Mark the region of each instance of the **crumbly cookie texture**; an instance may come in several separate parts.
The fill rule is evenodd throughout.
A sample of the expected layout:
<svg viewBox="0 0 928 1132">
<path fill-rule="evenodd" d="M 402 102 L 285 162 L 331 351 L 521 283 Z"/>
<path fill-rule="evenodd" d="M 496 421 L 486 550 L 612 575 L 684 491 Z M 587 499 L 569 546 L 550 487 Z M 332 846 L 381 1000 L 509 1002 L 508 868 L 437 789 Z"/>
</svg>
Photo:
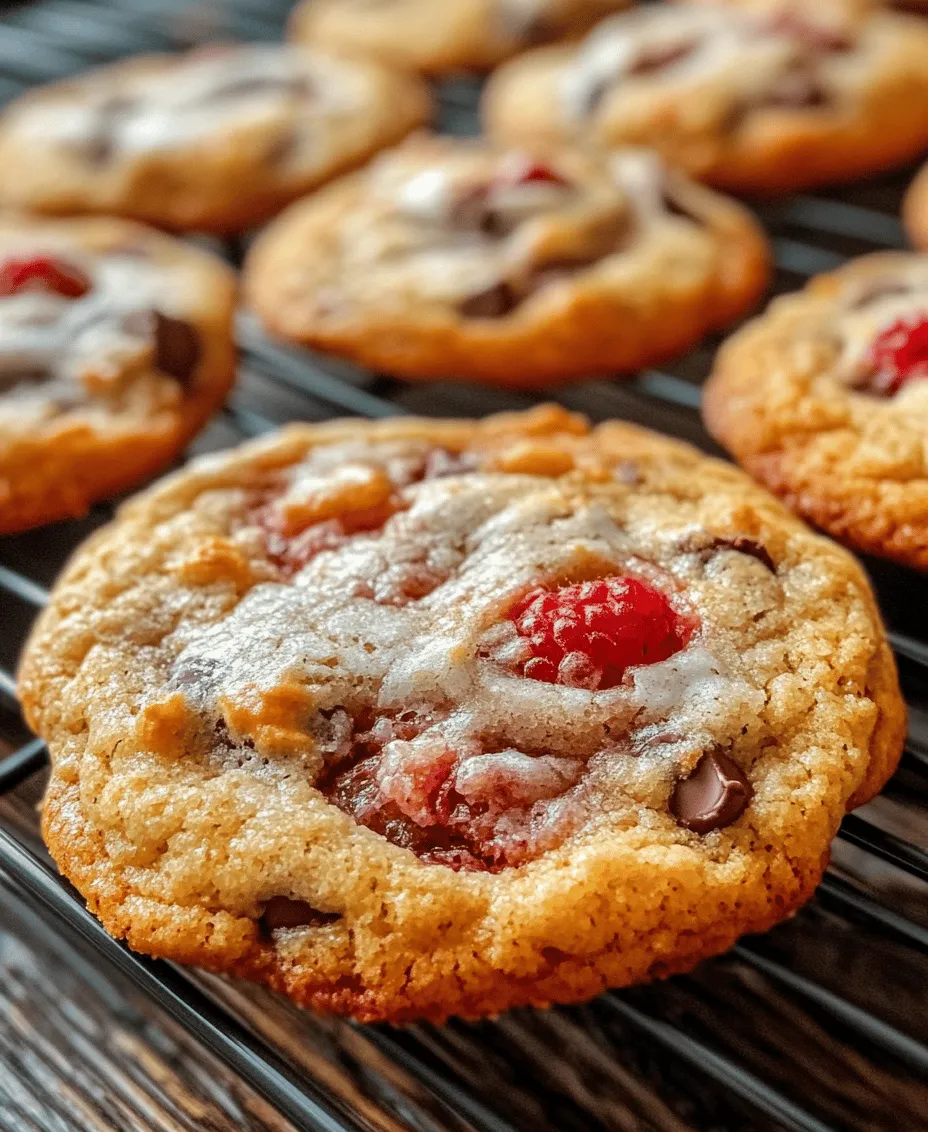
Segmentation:
<svg viewBox="0 0 928 1132">
<path fill-rule="evenodd" d="M 907 194 L 904 205 L 904 217 L 908 231 L 914 244 L 919 247 L 928 249 L 928 165 L 926 165 L 915 179 Z"/>
<path fill-rule="evenodd" d="M 291 201 L 399 139 L 430 117 L 430 97 L 419 79 L 392 71 L 373 61 L 346 58 L 320 49 L 260 45 L 209 48 L 182 55 L 154 55 L 137 57 L 26 93 L 0 115 L 0 203 L 46 214 L 108 213 L 172 229 L 232 233 L 263 222 Z"/>
<path fill-rule="evenodd" d="M 403 69 L 439 76 L 465 71 L 486 71 L 518 52 L 542 43 L 581 35 L 606 16 L 630 5 L 635 0 L 441 0 L 381 0 L 373 5 L 367 0 L 303 0 L 293 12 L 290 31 L 293 41 L 366 54 Z"/>
<path fill-rule="evenodd" d="M 297 425 L 231 453 L 199 461 L 129 504 L 72 559 L 26 649 L 18 686 L 28 720 L 48 742 L 54 766 L 42 816 L 51 853 L 110 931 L 139 950 L 260 980 L 305 1004 L 365 1020 L 484 1015 L 512 1006 L 581 1000 L 604 989 L 679 971 L 786 916 L 813 893 L 843 813 L 875 793 L 898 762 L 905 714 L 876 606 L 861 569 L 840 547 L 814 534 L 738 471 L 681 444 L 622 423 L 598 426 L 553 407 L 476 422 L 415 420 Z"/>
<path fill-rule="evenodd" d="M 767 312 L 735 335 L 721 351 L 704 395 L 704 415 L 709 429 L 747 470 L 813 523 L 857 548 L 926 570 L 928 564 L 928 255 L 888 253 L 861 258 L 836 272 L 814 279 L 803 292 L 775 300 Z"/>
<path fill-rule="evenodd" d="M 363 364 L 410 378 L 463 377 L 522 387 L 638 368 L 679 352 L 752 307 L 765 286 L 769 272 L 766 238 L 748 211 L 669 170 L 653 152 L 627 149 L 604 155 L 557 147 L 503 148 L 482 141 L 416 136 L 362 171 L 293 206 L 257 239 L 245 267 L 245 297 L 272 334 L 346 356 Z"/>
<path fill-rule="evenodd" d="M 233 382 L 236 362 L 232 328 L 236 284 L 232 272 L 217 258 L 140 225 L 116 220 L 44 221 L 0 213 L 0 531 L 8 532 L 83 514 L 91 502 L 121 492 L 169 464 L 221 404 Z"/>
<path fill-rule="evenodd" d="M 771 194 L 854 178 L 908 161 L 928 148 L 928 25 L 918 18 L 869 8 L 849 0 L 800 7 L 794 0 L 768 0 L 738 7 L 722 3 L 652 5 L 605 20 L 578 46 L 540 48 L 503 65 L 492 77 L 484 96 L 484 119 L 489 133 L 510 143 L 535 138 L 566 140 L 581 138 L 607 145 L 652 145 L 701 180 L 735 192 Z"/>
</svg>

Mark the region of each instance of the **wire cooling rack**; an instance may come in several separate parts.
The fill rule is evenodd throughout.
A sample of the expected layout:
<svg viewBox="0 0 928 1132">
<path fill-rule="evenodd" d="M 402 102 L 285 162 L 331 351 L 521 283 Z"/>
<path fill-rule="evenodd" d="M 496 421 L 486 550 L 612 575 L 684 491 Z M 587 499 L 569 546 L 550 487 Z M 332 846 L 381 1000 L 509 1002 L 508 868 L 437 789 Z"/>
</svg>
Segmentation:
<svg viewBox="0 0 928 1132">
<path fill-rule="evenodd" d="M 25 634 L 54 576 L 77 543 L 113 513 L 103 505 L 82 520 L 0 540 L 0 872 L 45 909 L 68 923 L 300 1128 L 321 1132 L 760 1132 L 777 1128 L 805 1132 L 922 1132 L 928 1125 L 928 620 L 924 579 L 895 566 L 868 561 L 890 628 L 911 710 L 911 731 L 902 766 L 880 800 L 846 818 L 834 847 L 833 862 L 815 899 L 793 920 L 682 977 L 649 987 L 604 995 L 591 1004 L 542 1012 L 519 1011 L 477 1024 L 365 1028 L 299 1011 L 266 991 L 138 957 L 106 934 L 50 863 L 38 837 L 33 807 L 47 768 L 46 748 L 26 731 L 16 707 L 13 671 Z M 11 8 L 0 3 L 0 102 L 34 83 L 68 75 L 97 62 L 144 50 L 174 48 L 208 39 L 277 39 L 289 5 L 280 0 L 241 0 L 192 4 L 185 0 L 44 0 Z M 411 385 L 268 343 L 245 315 L 241 318 L 242 378 L 233 400 L 193 448 L 199 452 L 224 447 L 290 419 L 320 420 L 336 415 L 474 415 L 532 404 L 532 396 L 459 384 Z M 890 177 L 824 195 L 794 197 L 759 210 L 775 239 L 777 291 L 796 289 L 806 277 L 862 252 L 905 246 L 897 212 L 906 177 Z M 717 342 L 711 340 L 667 370 L 643 372 L 627 382 L 592 381 L 554 393 L 564 404 L 598 419 L 616 416 L 656 427 L 714 451 L 698 419 L 699 390 Z M 441 87 L 441 128 L 461 134 L 475 131 L 476 84 L 463 79 Z M 235 261 L 239 249 L 218 248 Z"/>
</svg>

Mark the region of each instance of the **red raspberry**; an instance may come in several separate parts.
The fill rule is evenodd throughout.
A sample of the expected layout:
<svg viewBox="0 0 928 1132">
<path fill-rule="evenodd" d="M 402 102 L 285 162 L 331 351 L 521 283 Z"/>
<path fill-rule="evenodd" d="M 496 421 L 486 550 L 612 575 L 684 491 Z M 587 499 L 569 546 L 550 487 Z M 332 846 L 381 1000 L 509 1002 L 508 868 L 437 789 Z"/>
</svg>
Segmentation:
<svg viewBox="0 0 928 1132">
<path fill-rule="evenodd" d="M 520 636 L 528 640 L 533 655 L 521 668 L 526 678 L 590 689 L 606 689 L 619 685 L 628 667 L 662 661 L 683 648 L 691 632 L 661 591 L 632 577 L 615 577 L 569 585 L 553 590 L 541 586 L 527 594 L 509 614 Z"/>
<path fill-rule="evenodd" d="M 6 261 L 0 268 L 0 297 L 12 296 L 26 290 L 38 290 L 51 291 L 70 299 L 82 298 L 91 288 L 91 281 L 81 270 L 60 260 L 45 256 L 36 256 L 29 259 L 14 259 Z"/>
<path fill-rule="evenodd" d="M 563 186 L 567 186 L 569 182 L 548 164 L 522 155 L 513 155 L 511 159 L 505 163 L 505 167 L 496 178 L 495 183 L 499 185 L 514 186 L 536 183 L 545 183 Z"/>
<path fill-rule="evenodd" d="M 883 331 L 872 344 L 868 356 L 868 361 L 874 372 L 868 383 L 870 391 L 888 396 L 895 394 L 910 380 L 928 377 L 928 317 L 921 315 L 900 319 Z"/>
</svg>

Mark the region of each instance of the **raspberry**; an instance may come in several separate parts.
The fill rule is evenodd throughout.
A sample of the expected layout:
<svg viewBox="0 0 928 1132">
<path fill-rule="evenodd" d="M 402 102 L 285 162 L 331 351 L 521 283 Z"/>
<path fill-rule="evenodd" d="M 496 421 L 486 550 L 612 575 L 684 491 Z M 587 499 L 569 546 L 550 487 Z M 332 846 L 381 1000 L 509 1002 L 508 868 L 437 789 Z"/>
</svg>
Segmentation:
<svg viewBox="0 0 928 1132">
<path fill-rule="evenodd" d="M 511 160 L 506 162 L 506 166 L 495 179 L 495 184 L 502 186 L 517 186 L 535 183 L 551 184 L 565 187 L 570 183 L 548 164 L 522 155 L 513 155 Z"/>
<path fill-rule="evenodd" d="M 922 315 L 914 317 L 901 318 L 883 331 L 872 344 L 867 359 L 873 370 L 867 385 L 872 392 L 889 396 L 895 394 L 910 380 L 928 377 L 928 317 Z"/>
<path fill-rule="evenodd" d="M 527 640 L 533 656 L 522 664 L 521 675 L 531 679 L 594 690 L 612 688 L 621 683 L 627 668 L 665 660 L 685 646 L 691 631 L 659 590 L 632 577 L 613 577 L 566 586 L 553 590 L 541 586 L 527 594 L 509 614 L 520 636 Z"/>
<path fill-rule="evenodd" d="M 54 292 L 66 298 L 75 299 L 83 297 L 91 288 L 91 281 L 81 270 L 60 260 L 45 256 L 37 256 L 29 259 L 15 259 L 6 261 L 0 268 L 0 297 L 12 296 L 26 290 L 41 290 Z"/>
</svg>

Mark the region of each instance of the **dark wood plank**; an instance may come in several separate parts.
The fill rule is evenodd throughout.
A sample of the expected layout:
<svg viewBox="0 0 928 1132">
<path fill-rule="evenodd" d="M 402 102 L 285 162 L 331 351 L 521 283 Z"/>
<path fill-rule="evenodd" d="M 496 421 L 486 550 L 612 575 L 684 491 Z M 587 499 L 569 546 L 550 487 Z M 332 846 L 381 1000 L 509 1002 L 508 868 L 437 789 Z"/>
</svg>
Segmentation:
<svg viewBox="0 0 928 1132">
<path fill-rule="evenodd" d="M 293 1127 L 113 971 L 88 954 L 61 926 L 47 923 L 11 887 L 0 881 L 0 1090 L 0 1128 L 8 1132 L 294 1132 Z"/>
</svg>

